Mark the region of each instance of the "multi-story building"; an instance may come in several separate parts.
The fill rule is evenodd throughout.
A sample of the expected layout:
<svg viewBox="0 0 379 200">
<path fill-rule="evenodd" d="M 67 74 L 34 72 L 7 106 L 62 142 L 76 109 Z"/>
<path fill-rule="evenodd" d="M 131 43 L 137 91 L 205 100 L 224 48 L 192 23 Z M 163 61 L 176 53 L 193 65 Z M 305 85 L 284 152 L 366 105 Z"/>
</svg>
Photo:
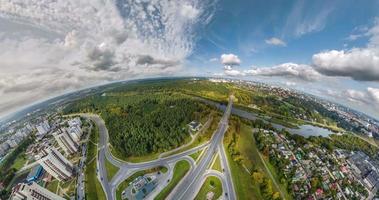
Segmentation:
<svg viewBox="0 0 379 200">
<path fill-rule="evenodd" d="M 38 135 L 42 136 L 46 134 L 49 130 L 50 132 L 50 126 L 47 120 L 44 121 L 40 123 L 40 124 L 36 126 L 37 132 L 38 130 Z"/>
<path fill-rule="evenodd" d="M 68 121 L 68 125 L 71 127 L 74 126 L 81 127 L 82 123 L 79 117 L 77 117 Z"/>
<path fill-rule="evenodd" d="M 77 117 L 75 118 L 67 121 L 67 122 L 69 126 L 66 130 L 72 137 L 76 142 L 79 142 L 82 135 L 82 131 L 81 127 L 82 123 L 79 117 Z"/>
<path fill-rule="evenodd" d="M 57 131 L 53 134 L 60 147 L 64 150 L 67 155 L 73 154 L 74 153 L 78 151 L 79 144 L 78 146 L 78 144 L 68 132 L 63 129 Z"/>
<path fill-rule="evenodd" d="M 79 142 L 80 140 L 81 134 L 82 136 L 82 131 L 80 127 L 76 126 L 72 126 L 67 128 L 66 129 L 66 130 L 76 142 Z"/>
<path fill-rule="evenodd" d="M 61 181 L 63 180 L 67 180 L 73 175 L 73 171 L 74 169 L 73 164 L 64 157 L 56 148 L 46 145 L 41 145 L 38 150 L 39 153 L 36 156 L 36 160 L 37 158 L 38 162 L 44 169 L 47 172 L 55 178 Z"/>
<path fill-rule="evenodd" d="M 54 193 L 53 193 L 46 189 L 40 186 L 36 183 L 35 182 L 32 182 L 28 183 L 20 183 L 17 185 L 12 189 L 12 193 L 10 199 L 13 200 L 63 200 L 65 199 L 61 197 Z"/>
<path fill-rule="evenodd" d="M 6 142 L 8 143 L 11 148 L 13 148 L 17 146 L 17 142 L 16 141 L 12 139 L 8 139 Z"/>
</svg>

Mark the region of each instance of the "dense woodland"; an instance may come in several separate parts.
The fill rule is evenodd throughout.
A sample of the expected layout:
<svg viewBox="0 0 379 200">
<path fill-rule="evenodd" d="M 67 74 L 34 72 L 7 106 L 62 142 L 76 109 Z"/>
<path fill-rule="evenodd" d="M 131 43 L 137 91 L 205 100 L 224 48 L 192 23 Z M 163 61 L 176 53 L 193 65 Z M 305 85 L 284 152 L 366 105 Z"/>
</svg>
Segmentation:
<svg viewBox="0 0 379 200">
<path fill-rule="evenodd" d="M 180 146 L 189 135 L 186 126 L 190 121 L 203 119 L 209 115 L 211 108 L 186 95 L 170 92 L 145 92 L 140 91 L 131 93 L 125 92 L 120 92 L 90 97 L 67 106 L 64 111 L 65 113 L 84 112 L 92 112 L 100 114 L 105 121 L 110 135 L 110 141 L 113 147 L 120 153 L 129 156 L 138 156 L 165 151 Z"/>
</svg>

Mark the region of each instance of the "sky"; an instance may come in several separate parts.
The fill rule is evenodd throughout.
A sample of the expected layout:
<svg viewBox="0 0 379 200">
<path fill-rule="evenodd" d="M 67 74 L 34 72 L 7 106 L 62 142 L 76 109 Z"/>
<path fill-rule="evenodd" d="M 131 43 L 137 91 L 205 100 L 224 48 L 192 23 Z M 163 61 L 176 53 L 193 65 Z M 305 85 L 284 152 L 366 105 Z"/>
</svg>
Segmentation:
<svg viewBox="0 0 379 200">
<path fill-rule="evenodd" d="M 157 0 L 0 0 L 0 119 L 33 103 L 83 88 L 115 81 L 149 77 L 174 76 L 205 76 L 224 77 L 265 82 L 306 92 L 343 104 L 370 115 L 379 118 L 379 0 L 356 1 L 350 0 L 320 0 L 316 1 L 294 0 L 184 0 L 177 1 Z"/>
</svg>

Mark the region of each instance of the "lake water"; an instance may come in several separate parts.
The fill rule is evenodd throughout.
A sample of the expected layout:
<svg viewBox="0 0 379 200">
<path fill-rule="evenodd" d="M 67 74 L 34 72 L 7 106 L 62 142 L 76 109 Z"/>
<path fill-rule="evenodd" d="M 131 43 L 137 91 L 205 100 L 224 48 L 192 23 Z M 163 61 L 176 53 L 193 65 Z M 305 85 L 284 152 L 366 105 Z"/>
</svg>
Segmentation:
<svg viewBox="0 0 379 200">
<path fill-rule="evenodd" d="M 289 132 L 293 134 L 296 134 L 301 135 L 307 138 L 307 137 L 312 136 L 320 136 L 327 137 L 331 134 L 335 134 L 333 132 L 328 129 L 315 126 L 311 125 L 302 125 L 298 127 L 300 128 L 298 129 L 289 129 Z"/>
<path fill-rule="evenodd" d="M 289 132 L 293 134 L 297 134 L 305 137 L 314 136 L 320 136 L 327 137 L 331 134 L 333 134 L 333 132 L 328 129 L 315 126 L 311 125 L 302 125 L 298 127 L 300 128 L 289 128 L 279 124 L 273 123 L 261 118 L 261 117 L 254 113 L 243 110 L 233 107 L 232 110 L 232 114 L 236 115 L 240 117 L 252 120 L 260 119 L 267 123 L 271 123 L 275 129 L 280 130 L 285 129 L 289 131 Z M 216 102 L 199 98 L 201 100 L 206 103 L 210 105 L 216 106 L 219 110 L 225 111 L 226 107 L 226 105 L 222 105 Z"/>
</svg>

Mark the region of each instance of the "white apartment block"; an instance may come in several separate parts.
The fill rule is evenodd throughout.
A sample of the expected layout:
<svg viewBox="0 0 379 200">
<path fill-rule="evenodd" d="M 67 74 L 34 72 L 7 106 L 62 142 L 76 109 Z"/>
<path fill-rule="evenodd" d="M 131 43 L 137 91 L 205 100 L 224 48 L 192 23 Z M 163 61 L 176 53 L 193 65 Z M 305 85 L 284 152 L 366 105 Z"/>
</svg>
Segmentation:
<svg viewBox="0 0 379 200">
<path fill-rule="evenodd" d="M 77 142 L 74 140 L 72 136 L 63 129 L 57 131 L 53 134 L 60 147 L 65 151 L 66 155 L 69 155 L 74 153 L 78 151 L 79 146 Z"/>
<path fill-rule="evenodd" d="M 80 127 L 76 126 L 71 126 L 67 128 L 66 129 L 66 130 L 71 136 L 74 140 L 75 141 L 79 143 L 81 135 L 82 135 L 82 131 Z"/>
<path fill-rule="evenodd" d="M 69 161 L 55 148 L 50 146 L 45 145 L 41 145 L 39 149 L 36 158 L 38 162 L 44 169 L 46 171 L 55 178 L 59 180 L 60 181 L 64 180 L 68 180 L 73 174 L 73 168 L 74 170 L 73 164 Z"/>
<path fill-rule="evenodd" d="M 46 121 L 40 123 L 40 124 L 36 126 L 37 132 L 38 130 L 38 135 L 44 135 L 50 130 L 50 126 L 47 120 L 44 120 Z"/>
<path fill-rule="evenodd" d="M 46 189 L 40 186 L 36 183 L 34 182 L 30 182 L 32 183 L 20 183 L 17 185 L 12 189 L 12 193 L 10 199 L 13 200 L 63 200 L 65 199 L 61 197 L 54 193 L 53 193 Z"/>
<path fill-rule="evenodd" d="M 81 127 L 82 123 L 79 117 L 75 117 L 77 118 L 74 118 L 68 121 L 68 125 L 71 127 L 74 126 Z"/>
</svg>

